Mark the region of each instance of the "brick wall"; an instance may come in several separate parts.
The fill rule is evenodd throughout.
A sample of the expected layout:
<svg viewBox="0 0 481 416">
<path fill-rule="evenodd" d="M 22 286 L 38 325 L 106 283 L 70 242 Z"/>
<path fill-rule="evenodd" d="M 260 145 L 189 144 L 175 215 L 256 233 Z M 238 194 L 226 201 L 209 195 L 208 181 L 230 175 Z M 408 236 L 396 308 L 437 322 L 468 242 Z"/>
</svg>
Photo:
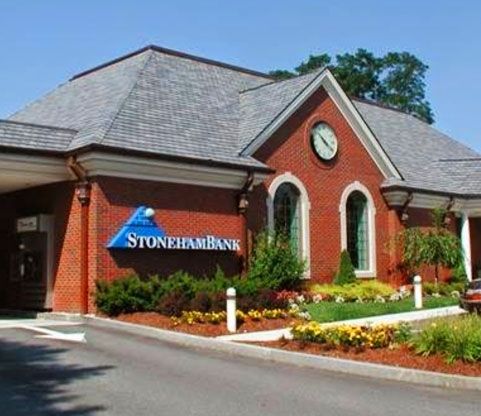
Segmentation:
<svg viewBox="0 0 481 416">
<path fill-rule="evenodd" d="M 383 176 L 328 94 L 322 89 L 308 100 L 294 116 L 290 118 L 278 132 L 256 152 L 255 156 L 277 171 L 262 185 L 256 189 L 251 199 L 251 207 L 249 225 L 254 232 L 265 226 L 267 189 L 274 178 L 286 172 L 290 172 L 302 181 L 307 190 L 311 206 L 310 213 L 310 241 L 311 279 L 320 282 L 330 282 L 337 268 L 341 249 L 340 220 L 339 206 L 342 192 L 351 182 L 358 181 L 368 188 L 374 200 L 376 212 L 377 277 L 386 281 L 396 280 L 393 264 L 394 259 L 387 248 L 390 233 L 394 233 L 400 226 L 397 215 L 389 210 L 379 190 Z M 333 129 L 338 137 L 339 149 L 337 158 L 332 162 L 326 163 L 319 161 L 311 149 L 310 140 L 310 131 L 313 125 L 320 121 L 327 122 Z"/>
<path fill-rule="evenodd" d="M 217 264 L 229 274 L 237 274 L 240 270 L 241 259 L 239 255 L 228 252 L 165 250 L 106 250 L 106 245 L 133 213 L 134 209 L 143 204 L 155 210 L 155 222 L 171 236 L 201 236 L 209 234 L 229 238 L 242 238 L 241 220 L 237 212 L 236 199 L 237 191 L 186 185 L 103 177 L 93 178 L 90 231 L 90 276 L 92 285 L 95 279 L 105 279 L 110 280 L 133 273 L 141 275 L 157 274 L 164 276 L 179 270 L 183 270 L 200 275 L 214 273 Z"/>
</svg>

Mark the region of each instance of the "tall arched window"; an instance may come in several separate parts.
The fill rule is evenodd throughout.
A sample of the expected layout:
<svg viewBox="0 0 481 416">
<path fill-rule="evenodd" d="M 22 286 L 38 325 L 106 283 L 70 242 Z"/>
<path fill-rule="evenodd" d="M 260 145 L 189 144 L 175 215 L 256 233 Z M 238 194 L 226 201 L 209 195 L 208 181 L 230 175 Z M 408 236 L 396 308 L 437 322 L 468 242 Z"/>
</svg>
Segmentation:
<svg viewBox="0 0 481 416">
<path fill-rule="evenodd" d="M 349 195 L 346 208 L 347 234 L 347 249 L 350 255 L 353 265 L 356 270 L 369 270 L 369 241 L 368 218 L 368 209 L 366 197 L 359 191 L 354 191 Z"/>
<path fill-rule="evenodd" d="M 286 172 L 273 179 L 269 187 L 266 201 L 267 209 L 267 225 L 270 230 L 279 230 L 285 233 L 289 238 L 293 246 L 306 264 L 305 278 L 310 278 L 310 244 L 309 215 L 310 205 L 307 190 L 302 181 L 290 172 Z"/>
<path fill-rule="evenodd" d="M 340 213 L 341 233 L 341 250 L 345 249 L 349 252 L 353 265 L 356 270 L 356 276 L 369 278 L 376 277 L 376 248 L 375 215 L 376 211 L 373 199 L 368 189 L 357 180 L 345 188 L 342 194 L 339 209 Z"/>
<path fill-rule="evenodd" d="M 277 189 L 274 199 L 274 226 L 276 231 L 284 233 L 289 239 L 294 250 L 299 252 L 301 246 L 300 241 L 301 226 L 300 219 L 300 194 L 298 189 L 291 183 L 282 183 Z"/>
</svg>

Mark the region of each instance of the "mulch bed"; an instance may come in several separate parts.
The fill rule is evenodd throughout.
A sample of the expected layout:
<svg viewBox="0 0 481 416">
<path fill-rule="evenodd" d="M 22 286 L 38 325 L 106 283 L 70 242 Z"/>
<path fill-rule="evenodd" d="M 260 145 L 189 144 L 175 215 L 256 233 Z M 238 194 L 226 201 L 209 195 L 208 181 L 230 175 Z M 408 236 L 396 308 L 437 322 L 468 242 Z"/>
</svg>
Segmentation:
<svg viewBox="0 0 481 416">
<path fill-rule="evenodd" d="M 231 334 L 227 330 L 226 323 L 214 324 L 200 324 L 198 323 L 191 325 L 185 323 L 178 325 L 174 325 L 172 321 L 169 317 L 153 312 L 139 312 L 137 313 L 120 315 L 115 318 L 121 321 L 164 329 L 197 335 L 212 337 Z M 296 321 L 292 319 L 263 319 L 259 321 L 254 321 L 247 317 L 245 322 L 238 326 L 238 333 L 279 329 L 295 325 Z"/>
<path fill-rule="evenodd" d="M 405 345 L 395 349 L 381 348 L 383 349 L 367 349 L 363 351 L 333 349 L 329 350 L 323 345 L 314 343 L 302 343 L 298 341 L 282 341 L 257 343 L 255 344 L 274 348 L 278 348 L 293 351 L 358 361 L 375 363 L 407 368 L 444 373 L 480 377 L 481 375 L 481 363 L 465 363 L 461 361 L 457 361 L 452 364 L 448 364 L 443 357 L 439 355 L 424 357 L 416 354 Z"/>
</svg>

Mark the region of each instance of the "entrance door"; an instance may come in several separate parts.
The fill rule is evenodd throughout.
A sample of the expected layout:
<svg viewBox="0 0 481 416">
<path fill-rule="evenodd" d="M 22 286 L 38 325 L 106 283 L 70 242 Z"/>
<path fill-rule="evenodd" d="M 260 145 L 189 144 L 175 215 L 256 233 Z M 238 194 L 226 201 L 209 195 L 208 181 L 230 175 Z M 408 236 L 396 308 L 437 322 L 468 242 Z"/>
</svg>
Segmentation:
<svg viewBox="0 0 481 416">
<path fill-rule="evenodd" d="M 42 309 L 44 308 L 47 291 L 47 232 L 33 232 L 31 233 L 25 233 L 20 236 L 19 255 L 20 262 L 18 271 L 21 278 L 21 307 L 24 309 Z"/>
</svg>

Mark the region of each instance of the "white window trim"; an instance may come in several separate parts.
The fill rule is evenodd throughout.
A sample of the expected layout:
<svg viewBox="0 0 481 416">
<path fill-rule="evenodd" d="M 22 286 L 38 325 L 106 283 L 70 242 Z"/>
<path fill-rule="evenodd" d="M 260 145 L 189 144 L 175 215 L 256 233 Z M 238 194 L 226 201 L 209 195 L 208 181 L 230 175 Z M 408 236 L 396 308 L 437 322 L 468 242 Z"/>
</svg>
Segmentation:
<svg viewBox="0 0 481 416">
<path fill-rule="evenodd" d="M 310 203 L 307 191 L 302 181 L 290 172 L 287 172 L 276 177 L 269 186 L 267 200 L 266 198 L 267 212 L 267 224 L 270 231 L 274 231 L 274 200 L 277 189 L 284 183 L 289 183 L 295 186 L 300 193 L 301 230 L 301 251 L 302 257 L 306 263 L 306 270 L 304 274 L 304 279 L 310 279 L 310 223 L 309 219 Z"/>
<path fill-rule="evenodd" d="M 339 207 L 340 217 L 341 243 L 341 250 L 347 249 L 347 228 L 346 207 L 348 198 L 352 192 L 357 191 L 361 192 L 367 198 L 368 212 L 368 219 L 369 269 L 367 270 L 355 270 L 356 277 L 361 278 L 372 278 L 376 277 L 376 266 L 377 262 L 376 251 L 376 231 L 375 220 L 376 210 L 373 198 L 367 187 L 366 187 L 357 180 L 346 187 L 342 193 Z"/>
</svg>

